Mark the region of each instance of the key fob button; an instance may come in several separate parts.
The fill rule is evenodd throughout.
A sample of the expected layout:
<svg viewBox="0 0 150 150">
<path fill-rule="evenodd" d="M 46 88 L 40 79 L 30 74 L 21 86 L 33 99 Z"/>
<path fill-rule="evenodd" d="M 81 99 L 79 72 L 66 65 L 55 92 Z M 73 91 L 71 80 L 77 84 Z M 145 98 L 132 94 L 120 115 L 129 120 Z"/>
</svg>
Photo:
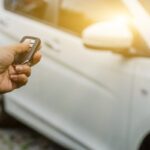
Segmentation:
<svg viewBox="0 0 150 150">
<path fill-rule="evenodd" d="M 22 42 L 29 43 L 30 43 L 31 40 L 30 39 L 26 39 Z"/>
<path fill-rule="evenodd" d="M 35 42 L 35 40 L 30 40 L 30 43 L 34 44 Z"/>
</svg>

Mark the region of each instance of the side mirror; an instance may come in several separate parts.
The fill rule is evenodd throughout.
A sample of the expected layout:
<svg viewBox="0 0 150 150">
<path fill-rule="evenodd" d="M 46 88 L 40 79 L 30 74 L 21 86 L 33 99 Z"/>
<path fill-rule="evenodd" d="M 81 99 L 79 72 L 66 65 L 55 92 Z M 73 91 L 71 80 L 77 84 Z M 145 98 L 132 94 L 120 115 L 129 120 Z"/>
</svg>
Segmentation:
<svg viewBox="0 0 150 150">
<path fill-rule="evenodd" d="M 128 26 L 127 25 L 120 22 L 115 22 L 111 21 L 113 22 L 107 22 L 97 23 L 88 27 L 83 31 L 82 35 L 82 39 L 85 46 L 96 49 L 107 49 L 112 51 L 115 52 L 119 50 L 120 50 L 123 52 L 132 47 L 133 38 L 132 34 L 128 28 Z"/>
<path fill-rule="evenodd" d="M 108 50 L 115 53 L 118 53 L 126 57 L 150 57 L 150 49 L 142 35 L 139 34 L 138 27 L 132 25 L 132 29 L 131 27 L 130 30 L 126 22 L 122 21 L 110 21 L 112 22 L 107 22 L 97 23 L 88 27 L 83 31 L 82 36 L 83 44 L 87 47 L 91 49 Z"/>
<path fill-rule="evenodd" d="M 114 53 L 118 53 L 126 57 L 150 57 L 150 49 L 142 35 L 139 34 L 138 27 L 134 25 L 130 26 L 131 27 L 129 30 L 129 27 L 127 23 L 122 20 L 123 21 L 115 21 L 107 22 L 97 23 L 88 27 L 83 31 L 82 36 L 83 44 L 87 47 L 91 49 L 106 50 L 108 50 Z"/>
</svg>

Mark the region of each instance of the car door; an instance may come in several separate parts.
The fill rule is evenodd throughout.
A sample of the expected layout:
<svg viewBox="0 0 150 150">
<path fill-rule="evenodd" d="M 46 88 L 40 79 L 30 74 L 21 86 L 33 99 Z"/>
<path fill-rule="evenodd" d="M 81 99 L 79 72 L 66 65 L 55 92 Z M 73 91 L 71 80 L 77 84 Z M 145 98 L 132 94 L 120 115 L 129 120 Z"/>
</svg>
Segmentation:
<svg viewBox="0 0 150 150">
<path fill-rule="evenodd" d="M 129 149 L 139 149 L 141 145 L 142 143 L 145 144 L 144 140 L 150 133 L 150 94 L 150 71 L 149 67 L 150 65 L 150 59 L 148 58 L 141 58 L 143 57 L 135 59 L 136 66 L 135 71 L 136 75 L 134 81 L 134 87 L 132 107 L 130 130 L 129 143 Z M 150 49 L 150 1 L 148 0 L 135 0 L 137 1 L 132 1 L 127 3 L 127 4 L 132 11 L 133 16 L 135 16 L 135 23 L 138 28 L 140 33 L 141 33 L 141 36 L 136 36 L 137 40 L 136 43 L 137 49 L 141 50 L 142 51 L 147 50 L 149 53 Z M 146 145 L 142 145 L 143 147 L 147 148 Z M 149 140 L 145 142 L 149 144 Z"/>
<path fill-rule="evenodd" d="M 137 58 L 136 64 L 137 62 L 136 72 L 136 76 L 134 80 L 134 85 L 133 100 L 132 105 L 133 105 L 131 118 L 130 133 L 130 149 L 137 149 L 139 148 L 141 143 L 145 141 L 144 140 L 150 133 L 150 94 L 149 96 L 150 90 L 150 68 L 149 70 L 150 61 L 149 59 L 145 59 L 142 58 L 138 59 Z"/>
<path fill-rule="evenodd" d="M 24 87 L 6 95 L 6 110 L 10 113 L 35 129 L 49 137 L 52 137 L 61 143 L 75 149 L 111 149 L 118 150 L 122 149 L 126 150 L 128 131 L 128 118 L 130 111 L 130 103 L 134 74 L 134 59 L 127 59 L 119 55 L 113 54 L 107 51 L 93 51 L 85 48 L 82 44 L 81 37 L 81 33 L 84 28 L 95 21 L 93 17 L 99 10 L 99 1 L 85 3 L 84 1 L 70 1 L 66 0 L 62 1 L 56 1 L 55 5 L 50 1 L 40 1 L 44 3 L 37 4 L 38 1 L 32 1 L 36 3 L 30 6 L 30 3 L 22 3 L 5 0 L 1 6 L 0 27 L 1 37 L 5 37 L 5 42 L 1 44 L 18 42 L 22 36 L 26 35 L 39 36 L 43 42 L 42 52 L 43 56 L 42 60 L 37 66 L 33 67 L 33 72 L 28 85 Z M 93 16 L 89 16 L 88 11 L 89 9 L 93 10 Z M 106 17 L 101 16 L 103 20 Z M 108 5 L 104 3 L 106 7 Z"/>
</svg>

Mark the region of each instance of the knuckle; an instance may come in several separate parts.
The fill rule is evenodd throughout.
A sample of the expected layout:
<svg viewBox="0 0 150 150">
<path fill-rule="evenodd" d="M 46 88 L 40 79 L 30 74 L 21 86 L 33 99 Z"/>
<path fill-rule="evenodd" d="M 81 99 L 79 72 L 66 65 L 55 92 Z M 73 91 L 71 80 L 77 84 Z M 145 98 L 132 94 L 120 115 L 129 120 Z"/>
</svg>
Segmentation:
<svg viewBox="0 0 150 150">
<path fill-rule="evenodd" d="M 27 76 L 30 76 L 31 74 L 31 67 L 27 66 L 25 68 L 25 72 Z"/>
<path fill-rule="evenodd" d="M 22 82 L 26 82 L 27 80 L 27 78 L 25 74 L 21 74 L 23 75 L 20 75 L 20 79 Z"/>
<path fill-rule="evenodd" d="M 24 65 L 23 68 L 22 73 L 23 73 L 28 76 L 32 75 L 31 74 L 31 67 L 27 66 L 29 65 Z"/>
</svg>

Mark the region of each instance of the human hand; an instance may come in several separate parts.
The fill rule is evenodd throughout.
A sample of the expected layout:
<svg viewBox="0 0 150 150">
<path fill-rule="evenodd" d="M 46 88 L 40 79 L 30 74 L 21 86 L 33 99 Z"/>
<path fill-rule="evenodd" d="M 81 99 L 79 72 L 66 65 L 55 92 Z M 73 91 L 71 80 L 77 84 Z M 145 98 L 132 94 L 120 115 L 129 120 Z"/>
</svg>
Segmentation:
<svg viewBox="0 0 150 150">
<path fill-rule="evenodd" d="M 0 93 L 4 93 L 9 92 L 24 85 L 28 82 L 28 77 L 30 76 L 31 72 L 31 67 L 25 64 L 23 65 L 14 65 L 13 63 L 17 54 L 21 54 L 28 51 L 29 47 L 29 44 L 27 43 L 20 43 L 22 44 L 11 45 L 13 46 L 1 47 L 0 50 Z M 33 65 L 39 62 L 41 58 L 41 55 L 39 51 L 37 51 L 33 57 L 32 64 Z"/>
</svg>

